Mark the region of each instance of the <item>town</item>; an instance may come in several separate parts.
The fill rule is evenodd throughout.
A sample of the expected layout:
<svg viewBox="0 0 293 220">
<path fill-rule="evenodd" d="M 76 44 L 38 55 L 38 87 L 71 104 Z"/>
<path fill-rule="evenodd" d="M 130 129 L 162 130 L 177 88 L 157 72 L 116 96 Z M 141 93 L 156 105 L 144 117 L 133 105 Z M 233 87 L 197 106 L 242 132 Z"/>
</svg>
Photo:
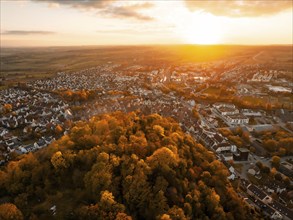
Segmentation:
<svg viewBox="0 0 293 220">
<path fill-rule="evenodd" d="M 156 113 L 166 117 L 171 117 L 178 121 L 183 130 L 201 143 L 221 161 L 225 164 L 230 172 L 229 178 L 237 189 L 239 196 L 245 199 L 247 203 L 261 210 L 269 217 L 273 219 L 293 219 L 293 190 L 292 186 L 293 176 L 293 122 L 292 81 L 291 72 L 275 67 L 268 67 L 257 64 L 238 65 L 232 61 L 193 63 L 187 63 L 183 65 L 162 65 L 146 66 L 138 64 L 128 65 L 109 61 L 105 64 L 76 71 L 59 72 L 50 78 L 38 79 L 22 83 L 18 83 L 0 91 L 0 153 L 1 166 L 19 155 L 35 151 L 46 146 L 68 132 L 74 123 L 79 120 L 87 120 L 93 116 L 99 114 L 117 111 L 127 112 L 138 111 L 144 114 Z"/>
</svg>

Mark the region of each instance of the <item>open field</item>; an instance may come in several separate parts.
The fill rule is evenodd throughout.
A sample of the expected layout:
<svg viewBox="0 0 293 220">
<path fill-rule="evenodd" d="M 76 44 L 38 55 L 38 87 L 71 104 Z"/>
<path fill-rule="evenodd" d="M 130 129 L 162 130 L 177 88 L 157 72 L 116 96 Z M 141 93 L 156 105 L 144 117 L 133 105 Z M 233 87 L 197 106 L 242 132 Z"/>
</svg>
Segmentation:
<svg viewBox="0 0 293 220">
<path fill-rule="evenodd" d="M 233 58 L 240 61 L 251 63 L 270 63 L 274 64 L 277 62 L 279 66 L 286 68 L 291 68 L 293 60 L 291 46 L 226 46 L 222 45 L 212 46 L 203 46 L 179 45 L 177 46 L 104 46 L 64 47 L 32 48 L 1 48 L 0 56 L 1 60 L 0 76 L 6 78 L 6 82 L 24 81 L 39 78 L 44 78 L 49 77 L 60 71 L 72 71 L 96 66 L 102 63 L 110 62 L 114 62 L 126 65 L 143 65 L 154 66 L 163 64 L 170 65 L 180 64 L 184 62 L 206 62 L 218 60 L 225 60 Z"/>
</svg>

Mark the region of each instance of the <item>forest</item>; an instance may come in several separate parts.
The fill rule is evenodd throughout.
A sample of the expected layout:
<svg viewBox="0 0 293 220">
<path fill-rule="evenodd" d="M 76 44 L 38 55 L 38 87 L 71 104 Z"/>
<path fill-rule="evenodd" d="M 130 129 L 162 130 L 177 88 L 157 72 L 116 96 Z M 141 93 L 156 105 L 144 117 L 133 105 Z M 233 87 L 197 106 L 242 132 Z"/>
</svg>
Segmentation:
<svg viewBox="0 0 293 220">
<path fill-rule="evenodd" d="M 225 219 L 261 219 L 260 214 L 239 197 L 227 178 L 229 174 L 227 169 L 215 156 L 190 136 L 182 131 L 178 123 L 173 118 L 164 118 L 157 114 L 144 115 L 139 112 L 124 113 L 120 112 L 95 116 L 87 121 L 76 121 L 70 131 L 49 146 L 36 152 L 22 155 L 2 168 L 0 172 L 0 219 L 114 219 L 118 220 L 143 219 L 159 219 L 163 220 L 174 219 L 214 219 L 218 220 Z"/>
</svg>

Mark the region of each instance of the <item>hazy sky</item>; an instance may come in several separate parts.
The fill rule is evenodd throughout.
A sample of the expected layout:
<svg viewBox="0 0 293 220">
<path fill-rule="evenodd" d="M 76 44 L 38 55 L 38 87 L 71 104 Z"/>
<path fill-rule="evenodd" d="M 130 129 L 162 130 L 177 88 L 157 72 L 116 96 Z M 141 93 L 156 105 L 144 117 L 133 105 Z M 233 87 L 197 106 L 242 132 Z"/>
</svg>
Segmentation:
<svg viewBox="0 0 293 220">
<path fill-rule="evenodd" d="M 292 44 L 293 33 L 292 0 L 264 0 L 260 1 L 252 0 L 225 0 L 211 1 L 185 0 L 167 1 L 163 0 L 159 1 L 154 0 L 144 1 L 138 0 L 134 1 L 120 0 L 77 0 L 73 1 L 65 0 L 1 0 L 1 47 L 12 46 L 49 46 L 72 45 L 114 45 L 147 44 L 219 44 Z"/>
</svg>

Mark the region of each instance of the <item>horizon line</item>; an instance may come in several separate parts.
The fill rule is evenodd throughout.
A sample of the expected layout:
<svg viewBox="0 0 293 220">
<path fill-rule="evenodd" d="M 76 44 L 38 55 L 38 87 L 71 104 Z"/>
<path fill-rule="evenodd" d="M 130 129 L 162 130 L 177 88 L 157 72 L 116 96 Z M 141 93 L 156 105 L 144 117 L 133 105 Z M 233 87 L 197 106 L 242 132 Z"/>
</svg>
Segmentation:
<svg viewBox="0 0 293 220">
<path fill-rule="evenodd" d="M 13 49 L 20 48 L 52 48 L 79 47 L 124 47 L 143 46 L 204 46 L 202 47 L 209 46 L 242 46 L 246 47 L 252 46 L 250 47 L 257 46 L 293 46 L 293 43 L 289 44 L 281 44 L 283 43 L 277 44 L 183 44 L 177 43 L 175 44 L 98 44 L 90 45 L 92 44 L 86 45 L 58 45 L 38 46 L 1 46 L 1 44 L 0 43 L 0 48 L 4 49 L 8 49 L 13 48 Z"/>
</svg>

